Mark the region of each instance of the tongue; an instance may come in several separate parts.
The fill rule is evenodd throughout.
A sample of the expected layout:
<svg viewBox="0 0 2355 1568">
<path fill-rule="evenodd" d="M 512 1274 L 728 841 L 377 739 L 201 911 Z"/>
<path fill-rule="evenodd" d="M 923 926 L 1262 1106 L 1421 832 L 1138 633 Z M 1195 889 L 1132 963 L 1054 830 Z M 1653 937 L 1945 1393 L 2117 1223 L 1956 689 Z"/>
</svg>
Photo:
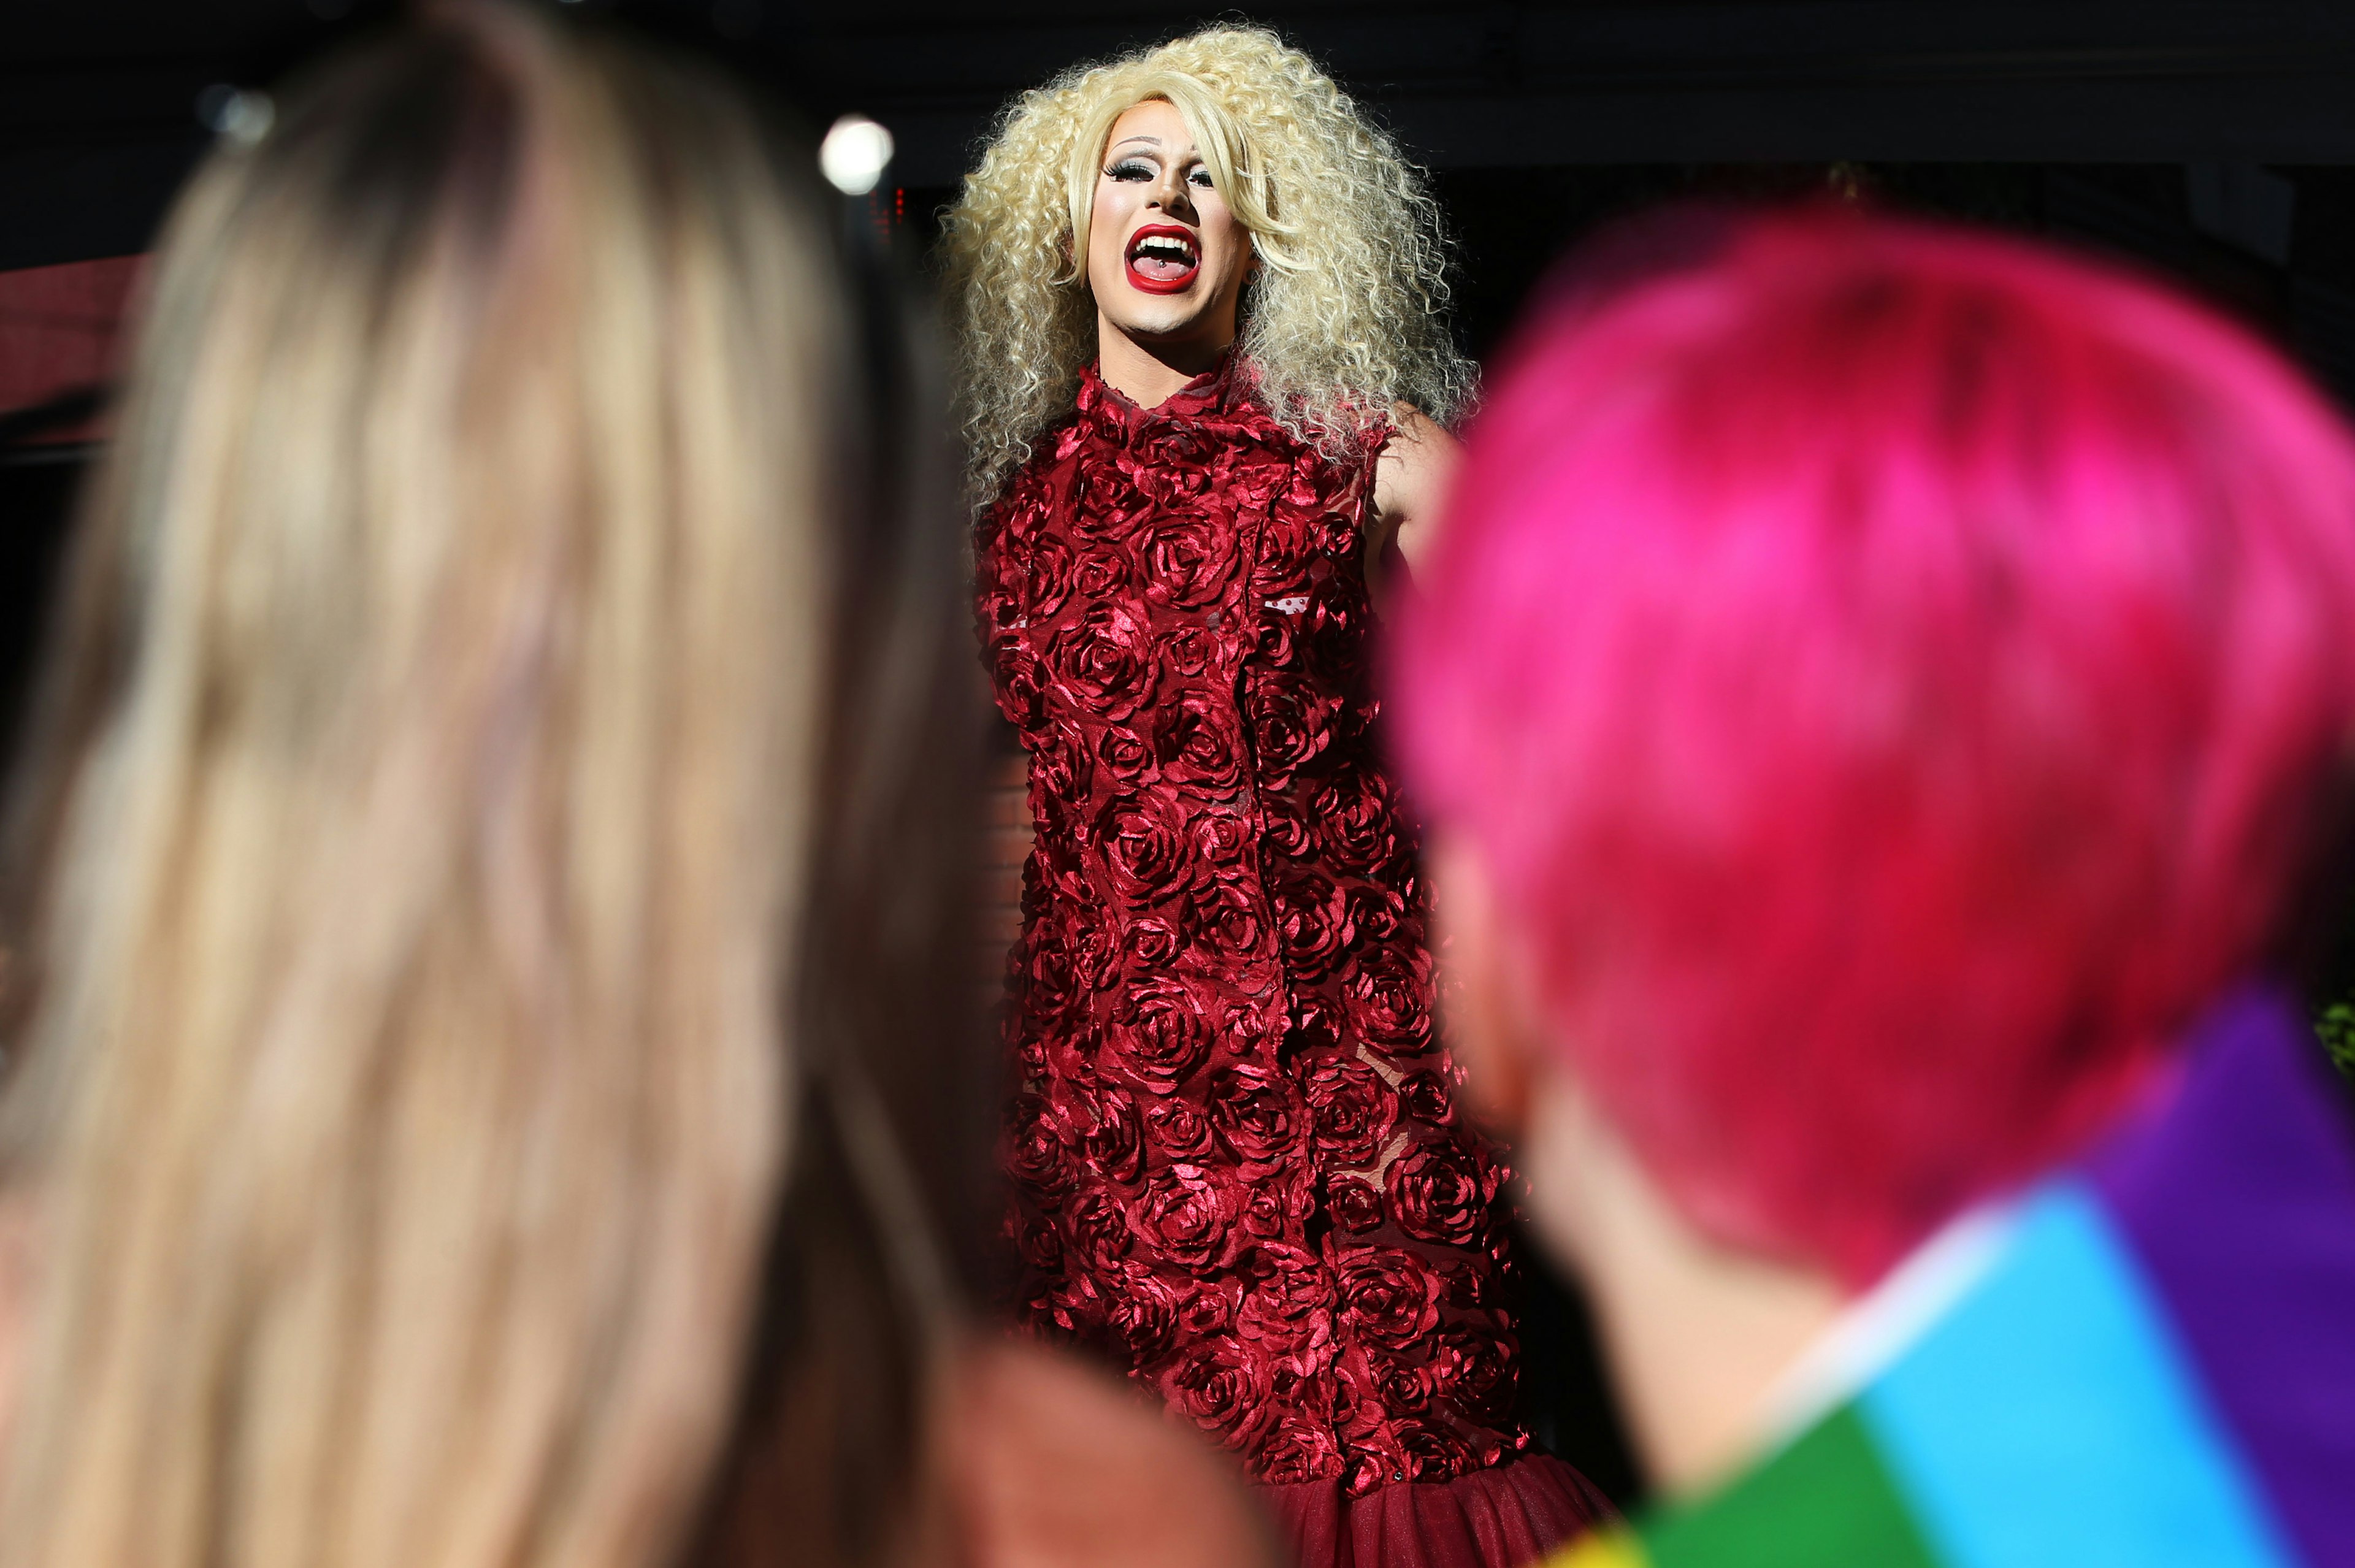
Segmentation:
<svg viewBox="0 0 2355 1568">
<path fill-rule="evenodd" d="M 1141 276 L 1154 282 L 1171 282 L 1181 278 L 1195 270 L 1193 263 L 1153 256 L 1141 255 L 1131 259 L 1129 266 Z"/>
</svg>

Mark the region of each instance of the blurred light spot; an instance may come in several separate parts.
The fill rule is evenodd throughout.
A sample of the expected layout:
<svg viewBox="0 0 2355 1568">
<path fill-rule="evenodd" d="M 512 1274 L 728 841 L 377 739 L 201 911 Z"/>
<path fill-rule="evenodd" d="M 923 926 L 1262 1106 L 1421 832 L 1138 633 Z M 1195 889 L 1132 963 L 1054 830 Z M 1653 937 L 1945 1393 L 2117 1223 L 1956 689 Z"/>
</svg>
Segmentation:
<svg viewBox="0 0 2355 1568">
<path fill-rule="evenodd" d="M 319 19 L 331 21 L 340 19 L 349 13 L 354 0 L 306 0 L 307 8 Z"/>
<path fill-rule="evenodd" d="M 893 154 L 893 140 L 888 129 L 864 115 L 847 114 L 836 121 L 824 138 L 819 154 L 820 166 L 826 179 L 843 194 L 856 196 L 874 190 Z"/>
<path fill-rule="evenodd" d="M 239 144 L 250 145 L 259 141 L 274 123 L 274 105 L 268 93 L 241 90 L 228 84 L 218 83 L 206 87 L 197 97 L 196 110 L 198 119 L 215 133 Z"/>
</svg>

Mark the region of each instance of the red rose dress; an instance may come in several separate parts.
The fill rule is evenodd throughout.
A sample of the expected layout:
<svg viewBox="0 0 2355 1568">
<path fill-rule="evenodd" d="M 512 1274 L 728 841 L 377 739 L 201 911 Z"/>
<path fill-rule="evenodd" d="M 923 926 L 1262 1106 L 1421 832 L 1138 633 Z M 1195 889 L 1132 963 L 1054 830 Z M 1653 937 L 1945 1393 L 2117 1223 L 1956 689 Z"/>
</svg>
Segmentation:
<svg viewBox="0 0 2355 1568">
<path fill-rule="evenodd" d="M 1000 707 L 1028 751 L 1034 831 L 1007 1027 L 1023 1082 L 1008 1133 L 1025 1316 L 1037 1330 L 1096 1346 L 1241 1456 L 1310 1563 L 1508 1568 L 1576 1531 L 1604 1506 L 1573 1469 L 1534 1450 L 1515 1419 L 1514 1260 L 1498 1157 L 1455 1111 L 1451 1066 L 1434 1040 L 1433 978 L 1412 830 L 1374 746 L 1363 557 L 1374 462 L 1335 464 L 1282 431 L 1231 364 L 1146 411 L 1087 373 L 1073 420 L 1045 441 L 981 521 L 978 609 Z"/>
</svg>

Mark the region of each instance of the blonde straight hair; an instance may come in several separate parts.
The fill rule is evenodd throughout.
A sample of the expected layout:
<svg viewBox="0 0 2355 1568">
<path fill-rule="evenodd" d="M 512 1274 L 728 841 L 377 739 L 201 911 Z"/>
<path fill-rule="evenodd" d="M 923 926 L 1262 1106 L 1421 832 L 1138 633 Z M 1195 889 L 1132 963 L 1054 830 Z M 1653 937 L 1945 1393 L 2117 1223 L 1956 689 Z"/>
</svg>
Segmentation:
<svg viewBox="0 0 2355 1568">
<path fill-rule="evenodd" d="M 0 1563 L 10 1568 L 283 1568 L 649 1564 L 683 1549 L 730 1431 L 803 1080 L 789 1008 L 810 849 L 835 566 L 824 520 L 839 285 L 749 110 L 719 84 L 504 4 L 454 4 L 318 75 L 252 144 L 217 150 L 177 207 L 155 269 L 118 437 L 87 502 L 64 641 L 17 826 L 40 861 L 17 989 L 27 1011 L 7 1105 L 9 1177 L 37 1213 L 35 1290 L 0 1494 Z"/>
</svg>

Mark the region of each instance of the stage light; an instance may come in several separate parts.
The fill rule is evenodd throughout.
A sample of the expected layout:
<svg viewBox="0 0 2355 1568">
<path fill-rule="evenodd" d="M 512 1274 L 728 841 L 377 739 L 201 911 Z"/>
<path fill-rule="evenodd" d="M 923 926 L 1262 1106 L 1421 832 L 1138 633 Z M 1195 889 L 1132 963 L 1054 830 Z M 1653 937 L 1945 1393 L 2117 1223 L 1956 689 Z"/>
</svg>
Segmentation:
<svg viewBox="0 0 2355 1568">
<path fill-rule="evenodd" d="M 892 135 L 885 126 L 861 114 L 846 114 L 835 122 L 824 138 L 818 154 L 821 169 L 829 183 L 845 195 L 862 196 L 873 191 L 892 157 L 894 144 Z"/>
<path fill-rule="evenodd" d="M 198 119 L 215 133 L 239 144 L 250 144 L 261 139 L 274 121 L 274 103 L 268 94 L 218 82 L 204 89 L 197 97 L 196 111 Z"/>
</svg>

